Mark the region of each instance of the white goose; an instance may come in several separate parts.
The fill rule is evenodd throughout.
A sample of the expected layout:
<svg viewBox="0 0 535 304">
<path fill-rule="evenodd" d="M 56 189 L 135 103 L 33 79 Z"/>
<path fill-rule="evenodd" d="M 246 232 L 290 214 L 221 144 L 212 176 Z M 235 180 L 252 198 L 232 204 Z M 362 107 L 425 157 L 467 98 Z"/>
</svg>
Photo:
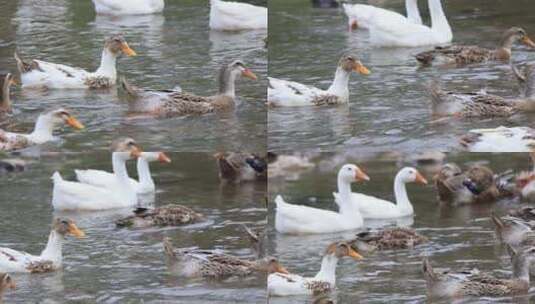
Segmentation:
<svg viewBox="0 0 535 304">
<path fill-rule="evenodd" d="M 314 208 L 306 206 L 289 204 L 284 201 L 280 195 L 275 198 L 276 208 L 275 228 L 278 232 L 289 234 L 302 234 L 329 233 L 357 229 L 363 226 L 363 220 L 360 214 L 358 206 L 352 204 L 348 201 L 351 194 L 351 182 L 369 180 L 369 177 L 355 165 L 351 164 L 347 164 L 342 167 L 338 173 L 338 190 L 341 196 L 339 207 L 339 212 Z"/>
<path fill-rule="evenodd" d="M 334 79 L 330 87 L 326 90 L 319 89 L 315 87 L 304 85 L 300 83 L 269 77 L 268 94 L 268 101 L 269 105 L 277 107 L 316 106 L 323 105 L 331 105 L 348 103 L 349 99 L 349 93 L 348 84 L 350 74 L 354 71 L 367 76 L 371 72 L 358 60 L 354 56 L 345 55 L 340 58 L 336 71 Z"/>
<path fill-rule="evenodd" d="M 126 1 L 122 0 L 92 0 L 97 14 L 112 15 L 137 15 L 159 13 L 163 11 L 164 7 L 164 0 L 130 0 Z"/>
<path fill-rule="evenodd" d="M 163 152 L 141 152 L 141 153 L 137 160 L 137 169 L 139 181 L 129 177 L 129 182 L 136 193 L 141 194 L 150 193 L 155 191 L 155 184 L 152 178 L 149 165 L 149 162 L 158 161 L 164 163 L 170 163 L 171 159 Z M 75 170 L 76 177 L 79 182 L 105 188 L 117 188 L 117 179 L 114 173 L 112 173 L 101 170 L 87 169 L 89 170 Z"/>
<path fill-rule="evenodd" d="M 116 35 L 109 38 L 105 41 L 104 48 L 102 53 L 100 67 L 94 72 L 89 72 L 79 68 L 75 68 L 61 64 L 57 64 L 39 60 L 23 61 L 15 52 L 15 57 L 20 74 L 22 87 L 52 88 L 65 89 L 105 88 L 115 85 L 117 77 L 116 64 L 116 59 L 122 52 L 128 56 L 136 56 L 135 51 L 131 49 L 125 39 L 120 35 Z"/>
<path fill-rule="evenodd" d="M 345 242 L 339 242 L 330 245 L 327 249 L 322 259 L 320 271 L 313 277 L 309 278 L 294 274 L 287 274 L 279 272 L 274 272 L 268 275 L 267 282 L 268 296 L 312 295 L 319 294 L 331 291 L 335 288 L 336 276 L 336 267 L 339 259 L 347 256 L 357 260 L 364 258 L 348 244 Z"/>
<path fill-rule="evenodd" d="M 349 30 L 359 28 L 368 29 L 376 22 L 389 22 L 393 23 L 396 22 L 400 23 L 409 22 L 416 24 L 422 24 L 422 21 L 416 0 L 405 0 L 405 4 L 407 13 L 407 17 L 404 16 L 396 12 L 377 7 L 371 5 L 359 4 L 350 4 L 344 3 L 343 5 L 344 11 L 348 19 Z"/>
<path fill-rule="evenodd" d="M 396 21 L 392 19 L 378 19 L 370 26 L 370 42 L 375 45 L 389 47 L 415 47 L 429 45 L 445 44 L 451 42 L 453 36 L 451 28 L 444 13 L 440 0 L 428 0 L 432 26 L 430 27 L 420 24 L 415 24 L 407 19 L 403 22 Z"/>
<path fill-rule="evenodd" d="M 55 128 L 59 125 L 64 123 L 76 129 L 83 129 L 84 127 L 80 122 L 65 109 L 61 108 L 60 109 L 54 110 L 40 114 L 36 122 L 34 129 L 31 134 L 27 134 L 8 132 L 0 129 L 0 151 L 10 151 L 23 149 L 30 146 L 42 144 L 46 142 L 58 139 L 53 134 Z"/>
<path fill-rule="evenodd" d="M 79 229 L 72 220 L 58 218 L 53 222 L 53 226 L 49 236 L 47 245 L 40 255 L 36 256 L 23 252 L 18 251 L 8 248 L 0 248 L 0 272 L 17 272 L 36 273 L 54 271 L 61 267 L 63 259 L 62 252 L 62 246 L 66 235 L 72 235 L 78 238 L 84 237 L 85 233 Z"/>
<path fill-rule="evenodd" d="M 52 204 L 55 210 L 100 210 L 127 207 L 131 207 L 137 204 L 137 196 L 128 176 L 125 162 L 130 159 L 139 157 L 141 150 L 132 139 L 121 139 L 121 144 L 125 146 L 122 152 L 112 152 L 112 161 L 113 171 L 116 178 L 116 188 L 105 188 L 92 185 L 68 181 L 63 180 L 59 172 L 55 172 L 52 177 L 54 185 L 53 192 Z"/>
<path fill-rule="evenodd" d="M 471 130 L 465 135 L 461 137 L 460 141 L 461 145 L 471 152 L 487 152 L 491 153 L 506 152 L 531 152 L 535 151 L 535 130 L 528 127 L 507 127 L 502 126 L 492 129 L 477 129 Z"/>
<path fill-rule="evenodd" d="M 427 181 L 416 169 L 409 167 L 405 167 L 398 172 L 394 181 L 394 192 L 396 200 L 396 203 L 359 193 L 352 192 L 350 195 L 350 204 L 358 207 L 360 214 L 364 219 L 383 219 L 398 218 L 413 215 L 414 211 L 413 207 L 408 197 L 406 189 L 406 183 L 415 182 L 426 185 Z M 345 205 L 347 199 L 343 197 L 347 194 L 337 193 L 333 193 L 336 203 L 341 206 Z"/>
<path fill-rule="evenodd" d="M 212 30 L 231 31 L 254 29 L 267 29 L 268 15 L 267 8 L 239 2 L 215 0 L 210 0 L 210 5 L 211 3 L 209 25 Z"/>
</svg>

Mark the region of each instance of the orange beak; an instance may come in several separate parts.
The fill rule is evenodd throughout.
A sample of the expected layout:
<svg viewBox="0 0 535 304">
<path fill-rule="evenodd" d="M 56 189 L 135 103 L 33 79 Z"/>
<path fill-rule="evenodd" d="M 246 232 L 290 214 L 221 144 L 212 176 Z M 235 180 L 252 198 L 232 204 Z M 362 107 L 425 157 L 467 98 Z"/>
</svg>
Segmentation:
<svg viewBox="0 0 535 304">
<path fill-rule="evenodd" d="M 355 174 L 355 180 L 358 181 L 368 181 L 370 180 L 369 176 L 362 171 L 363 170 L 357 169 L 356 173 Z"/>
<path fill-rule="evenodd" d="M 250 69 L 246 68 L 242 71 L 242 76 L 249 78 L 253 80 L 257 80 L 257 77 Z"/>
<path fill-rule="evenodd" d="M 135 158 L 139 158 L 140 157 L 142 152 L 143 152 L 138 146 L 134 146 L 132 151 L 131 153 L 131 157 Z"/>
<path fill-rule="evenodd" d="M 9 80 L 9 84 L 15 86 L 19 84 L 19 83 L 16 79 L 12 78 Z"/>
<path fill-rule="evenodd" d="M 524 44 L 532 48 L 535 48 L 535 44 L 528 36 L 524 36 L 521 41 Z"/>
<path fill-rule="evenodd" d="M 171 159 L 165 154 L 166 153 L 160 152 L 158 156 L 158 161 L 162 163 L 171 163 Z"/>
<path fill-rule="evenodd" d="M 69 233 L 77 238 L 81 238 L 85 237 L 85 233 L 76 226 L 75 224 L 71 223 L 69 226 L 69 228 L 68 233 Z"/>
<path fill-rule="evenodd" d="M 427 185 L 428 183 L 428 181 L 418 172 L 416 172 L 416 177 L 415 182 L 420 184 Z"/>
<path fill-rule="evenodd" d="M 276 272 L 279 273 L 285 274 L 289 274 L 289 272 L 286 268 L 279 264 L 279 265 L 276 266 Z"/>
<path fill-rule="evenodd" d="M 350 247 L 348 248 L 349 252 L 348 250 L 348 256 L 354 259 L 355 260 L 359 260 L 363 259 L 363 256 L 362 256 L 356 251 Z"/>
<path fill-rule="evenodd" d="M 369 69 L 364 66 L 361 62 L 356 62 L 355 66 L 354 67 L 354 71 L 364 75 L 367 75 L 371 73 Z"/>
<path fill-rule="evenodd" d="M 84 127 L 84 125 L 78 121 L 75 117 L 71 116 L 69 116 L 65 122 L 66 122 L 66 124 L 76 129 L 83 129 Z"/>
<path fill-rule="evenodd" d="M 136 56 L 137 54 L 134 50 L 130 48 L 128 44 L 125 42 L 124 41 L 121 45 L 121 50 L 125 55 L 130 56 Z"/>
<path fill-rule="evenodd" d="M 355 30 L 358 29 L 358 24 L 357 20 L 352 20 L 349 26 L 349 31 Z"/>
</svg>

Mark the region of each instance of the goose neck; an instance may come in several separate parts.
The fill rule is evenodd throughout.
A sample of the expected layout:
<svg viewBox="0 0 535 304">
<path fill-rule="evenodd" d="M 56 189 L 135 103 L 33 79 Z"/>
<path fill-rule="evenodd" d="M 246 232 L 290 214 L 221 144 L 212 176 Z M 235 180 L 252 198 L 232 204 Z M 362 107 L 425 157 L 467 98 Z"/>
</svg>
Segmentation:
<svg viewBox="0 0 535 304">
<path fill-rule="evenodd" d="M 325 254 L 322 259 L 320 271 L 316 274 L 315 279 L 330 283 L 330 284 L 335 285 L 336 277 L 336 269 L 338 261 L 338 258 L 333 254 Z"/>
<path fill-rule="evenodd" d="M 137 168 L 139 179 L 139 183 L 144 186 L 154 186 L 154 182 L 151 176 L 150 168 L 149 166 L 149 162 L 143 157 L 139 157 L 137 161 Z"/>
<path fill-rule="evenodd" d="M 338 67 L 335 73 L 334 79 L 331 85 L 328 90 L 330 93 L 343 98 L 347 99 L 349 94 L 348 86 L 350 74 L 350 72 L 345 71 L 342 67 Z"/>
<path fill-rule="evenodd" d="M 406 184 L 402 177 L 400 173 L 398 173 L 395 178 L 394 183 L 394 192 L 397 206 L 400 211 L 406 211 L 412 213 L 413 209 L 413 207 L 408 197 L 406 188 Z"/>
<path fill-rule="evenodd" d="M 440 0 L 428 0 L 429 7 L 431 19 L 432 29 L 446 36 L 451 40 L 452 35 L 452 31 L 445 14 Z"/>
<path fill-rule="evenodd" d="M 417 1 L 418 0 L 405 0 L 405 4 L 407 13 L 407 18 L 411 21 L 417 24 L 421 24 L 422 22 L 421 16 L 418 8 Z"/>
<path fill-rule="evenodd" d="M 53 132 L 55 125 L 53 120 L 51 116 L 47 114 L 41 114 L 37 119 L 34 129 L 29 136 L 30 140 L 35 143 L 39 144 L 53 139 Z"/>
<path fill-rule="evenodd" d="M 116 63 L 117 55 L 114 54 L 107 49 L 105 48 L 102 53 L 101 58 L 100 67 L 96 70 L 95 74 L 108 77 L 115 79 L 116 77 Z"/>
<path fill-rule="evenodd" d="M 42 259 L 52 261 L 55 266 L 58 266 L 62 264 L 62 249 L 64 237 L 58 233 L 54 229 L 50 233 L 47 244 L 45 248 L 42 252 L 40 256 Z"/>
<path fill-rule="evenodd" d="M 219 76 L 219 94 L 233 98 L 235 97 L 235 83 L 237 76 L 236 74 L 231 71 L 228 67 L 225 67 L 221 69 Z"/>
</svg>

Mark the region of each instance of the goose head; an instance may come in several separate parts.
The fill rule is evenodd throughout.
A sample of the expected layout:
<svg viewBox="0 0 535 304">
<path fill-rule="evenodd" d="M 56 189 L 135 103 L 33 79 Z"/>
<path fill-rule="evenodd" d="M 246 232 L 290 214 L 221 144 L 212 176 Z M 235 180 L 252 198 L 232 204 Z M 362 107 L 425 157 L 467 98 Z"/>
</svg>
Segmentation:
<svg viewBox="0 0 535 304">
<path fill-rule="evenodd" d="M 339 61 L 338 66 L 338 67 L 342 69 L 346 72 L 349 73 L 354 72 L 352 71 L 365 75 L 371 74 L 370 73 L 369 69 L 364 66 L 361 62 L 360 60 L 356 59 L 356 57 L 349 55 L 344 55 L 344 57 L 343 55 Z"/>
<path fill-rule="evenodd" d="M 350 257 L 355 260 L 359 260 L 363 259 L 363 256 L 347 243 L 348 242 L 337 242 L 330 245 L 328 247 L 325 253 L 325 255 L 329 255 L 334 256 L 337 258 Z"/>
<path fill-rule="evenodd" d="M 0 273 L 0 295 L 1 295 L 3 290 L 8 289 L 12 289 L 12 290 L 16 288 L 16 285 L 14 281 L 10 276 L 9 274 L 5 273 Z M 1 302 L 1 298 L 0 300 Z"/>
<path fill-rule="evenodd" d="M 513 43 L 519 41 L 523 44 L 532 48 L 535 48 L 535 43 L 529 38 L 524 29 L 523 29 L 519 27 L 512 27 L 505 32 L 502 37 L 501 43 L 501 47 L 509 49 L 511 48 Z"/>
<path fill-rule="evenodd" d="M 129 47 L 128 43 L 126 41 L 122 35 L 114 35 L 105 40 L 105 44 L 104 47 L 105 49 L 116 57 L 121 56 L 119 55 L 124 54 L 127 56 L 135 56 L 137 55 L 135 51 Z"/>
<path fill-rule="evenodd" d="M 56 126 L 57 125 L 65 124 L 75 129 L 83 129 L 84 125 L 77 120 L 67 109 L 63 108 L 58 108 L 60 109 L 53 110 L 44 114 L 45 117 L 49 119 L 52 124 L 52 125 Z"/>
<path fill-rule="evenodd" d="M 161 163 L 171 163 L 171 159 L 163 152 L 141 152 L 140 157 L 141 158 L 142 158 L 149 162 L 159 161 Z"/>
<path fill-rule="evenodd" d="M 114 140 L 112 143 L 112 151 L 115 153 L 121 153 L 121 155 L 123 155 L 128 159 L 137 158 L 141 156 L 143 152 L 135 140 L 129 137 L 124 137 Z"/>
<path fill-rule="evenodd" d="M 54 220 L 53 226 L 53 230 L 55 231 L 59 234 L 63 236 L 71 235 L 77 238 L 83 238 L 85 235 L 85 233 L 77 227 L 73 221 L 69 219 L 63 218 L 59 218 Z"/>
<path fill-rule="evenodd" d="M 338 175 L 338 179 L 347 183 L 351 183 L 361 181 L 368 181 L 370 180 L 369 176 L 365 173 L 357 166 L 353 164 L 346 164 L 340 169 Z"/>
<path fill-rule="evenodd" d="M 284 267 L 282 265 L 278 260 L 277 258 L 273 257 L 266 257 L 266 258 L 259 260 L 260 266 L 262 268 L 266 270 L 268 274 L 275 273 L 289 274 L 288 270 Z"/>
<path fill-rule="evenodd" d="M 397 175 L 397 177 L 401 182 L 406 183 L 411 183 L 413 182 L 421 184 L 426 185 L 428 184 L 427 180 L 414 168 L 410 167 L 406 167 L 399 171 Z"/>
</svg>

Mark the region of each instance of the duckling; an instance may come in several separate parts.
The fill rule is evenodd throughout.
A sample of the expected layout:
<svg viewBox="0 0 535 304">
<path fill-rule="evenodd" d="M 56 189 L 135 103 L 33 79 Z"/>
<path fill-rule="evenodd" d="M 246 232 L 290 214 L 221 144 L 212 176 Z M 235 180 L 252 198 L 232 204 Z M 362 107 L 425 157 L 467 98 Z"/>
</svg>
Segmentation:
<svg viewBox="0 0 535 304">
<path fill-rule="evenodd" d="M 475 165 L 471 167 L 463 173 L 459 167 L 455 164 L 445 164 L 434 178 L 438 194 L 439 201 L 446 203 L 457 205 L 466 204 L 472 204 L 490 202 L 497 200 L 501 195 L 495 181 L 495 175 L 489 168 L 479 165 Z"/>
<path fill-rule="evenodd" d="M 94 72 L 89 72 L 79 68 L 75 68 L 61 64 L 57 64 L 39 60 L 23 61 L 16 52 L 14 55 L 21 78 L 22 86 L 25 87 L 56 89 L 83 89 L 88 88 L 93 89 L 108 88 L 115 85 L 117 76 L 116 65 L 116 60 L 122 53 L 128 56 L 135 56 L 136 52 L 130 48 L 123 36 L 119 35 L 115 35 L 105 40 L 104 49 L 102 53 L 101 62 L 99 68 Z"/>
<path fill-rule="evenodd" d="M 518 41 L 532 48 L 535 48 L 535 44 L 527 35 L 524 29 L 517 27 L 512 27 L 505 32 L 497 48 L 493 50 L 484 48 L 478 46 L 464 45 L 439 46 L 432 50 L 423 52 L 416 55 L 416 60 L 423 65 L 442 64 L 453 64 L 460 65 L 485 62 L 490 61 L 509 61 L 511 57 L 511 49 L 513 44 Z"/>
<path fill-rule="evenodd" d="M 244 181 L 265 180 L 267 177 L 267 164 L 265 158 L 259 156 L 254 154 L 236 152 L 232 152 L 227 154 L 223 153 L 216 153 L 215 156 L 216 157 L 219 170 L 219 176 L 222 181 L 225 181 L 238 183 Z"/>
<path fill-rule="evenodd" d="M 62 245 L 66 235 L 71 235 L 77 238 L 83 238 L 86 234 L 77 227 L 73 221 L 69 219 L 59 218 L 54 220 L 47 244 L 45 248 L 39 256 L 31 255 L 25 252 L 18 251 L 8 248 L 0 248 L 0 272 L 15 272 L 38 273 L 54 271 L 61 267 L 63 262 L 62 251 Z"/>
<path fill-rule="evenodd" d="M 491 214 L 491 219 L 495 226 L 495 232 L 498 240 L 503 243 L 512 246 L 517 246 L 521 244 L 525 238 L 527 234 L 532 231 L 531 227 L 523 219 L 513 216 L 501 217 L 497 216 L 493 211 Z"/>
<path fill-rule="evenodd" d="M 204 220 L 204 216 L 185 206 L 175 204 L 172 204 L 152 209 L 144 208 L 137 208 L 133 211 L 133 215 L 117 220 L 116 223 L 117 227 L 129 227 L 138 228 L 154 226 L 158 226 L 162 227 L 167 226 L 178 226 L 196 223 Z"/>
<path fill-rule="evenodd" d="M 53 131 L 57 125 L 64 124 L 76 129 L 82 129 L 85 127 L 79 121 L 64 108 L 58 109 L 43 113 L 37 119 L 33 132 L 29 134 L 25 134 L 9 132 L 0 129 L 0 151 L 11 151 L 23 149 L 33 145 L 38 145 L 46 142 L 55 140 L 57 138 L 53 135 Z"/>
<path fill-rule="evenodd" d="M 213 96 L 205 97 L 181 92 L 181 90 L 171 90 L 163 91 L 142 89 L 131 85 L 123 78 L 121 83 L 129 98 L 129 107 L 132 112 L 146 113 L 162 117 L 169 117 L 192 114 L 199 115 L 215 112 L 223 112 L 232 110 L 235 106 L 236 97 L 235 90 L 235 81 L 240 76 L 246 77 L 257 81 L 257 77 L 241 60 L 236 60 L 228 64 L 223 66 L 220 71 L 219 78 L 219 90 L 217 94 Z"/>
<path fill-rule="evenodd" d="M 314 295 L 331 291 L 335 288 L 336 274 L 336 267 L 339 259 L 348 256 L 355 260 L 359 260 L 363 258 L 359 253 L 346 242 L 339 242 L 329 245 L 322 259 L 320 271 L 313 277 L 304 277 L 295 274 L 271 273 L 268 277 L 267 286 L 268 296 Z"/>
<path fill-rule="evenodd" d="M 428 242 L 426 237 L 419 234 L 413 229 L 402 227 L 397 227 L 395 228 L 385 229 L 378 231 L 368 231 L 357 234 L 356 242 L 363 242 L 378 250 L 401 249 L 406 249 L 413 248 L 414 246 Z"/>
<path fill-rule="evenodd" d="M 11 73 L 6 74 L 0 74 L 0 118 L 8 114 L 12 113 L 11 101 L 10 96 L 10 86 L 18 84 Z"/>
<path fill-rule="evenodd" d="M 16 285 L 13 279 L 6 273 L 1 273 L 0 271 L 0 303 L 2 303 L 3 296 L 4 292 L 8 289 L 10 289 L 14 290 L 16 287 Z"/>
<path fill-rule="evenodd" d="M 164 250 L 167 264 L 171 272 L 180 276 L 189 277 L 223 278 L 230 276 L 244 276 L 251 275 L 258 272 L 263 273 L 280 273 L 287 274 L 288 272 L 278 261 L 276 258 L 270 257 L 252 261 L 243 259 L 214 250 L 181 250 L 175 251 L 173 246 L 169 238 L 165 237 L 163 241 Z"/>
<path fill-rule="evenodd" d="M 535 247 L 529 247 L 525 249 L 516 250 L 510 247 L 509 251 L 511 255 L 513 267 L 512 279 L 500 279 L 487 275 L 483 276 L 477 275 L 460 277 L 452 274 L 441 274 L 435 272 L 427 258 L 423 258 L 423 273 L 426 281 L 428 297 L 432 299 L 447 298 L 459 298 L 473 296 L 477 297 L 486 296 L 506 296 L 524 294 L 528 292 L 530 285 L 530 280 L 529 269 L 535 258 Z"/>
<path fill-rule="evenodd" d="M 349 100 L 349 91 L 348 87 L 349 77 L 352 72 L 356 72 L 365 75 L 371 74 L 370 72 L 356 57 L 349 55 L 344 55 L 339 60 L 334 79 L 330 87 L 326 90 L 319 89 L 315 87 L 306 85 L 296 82 L 269 77 L 268 94 L 268 104 L 275 107 L 321 106 L 326 105 L 346 104 Z"/>
</svg>

